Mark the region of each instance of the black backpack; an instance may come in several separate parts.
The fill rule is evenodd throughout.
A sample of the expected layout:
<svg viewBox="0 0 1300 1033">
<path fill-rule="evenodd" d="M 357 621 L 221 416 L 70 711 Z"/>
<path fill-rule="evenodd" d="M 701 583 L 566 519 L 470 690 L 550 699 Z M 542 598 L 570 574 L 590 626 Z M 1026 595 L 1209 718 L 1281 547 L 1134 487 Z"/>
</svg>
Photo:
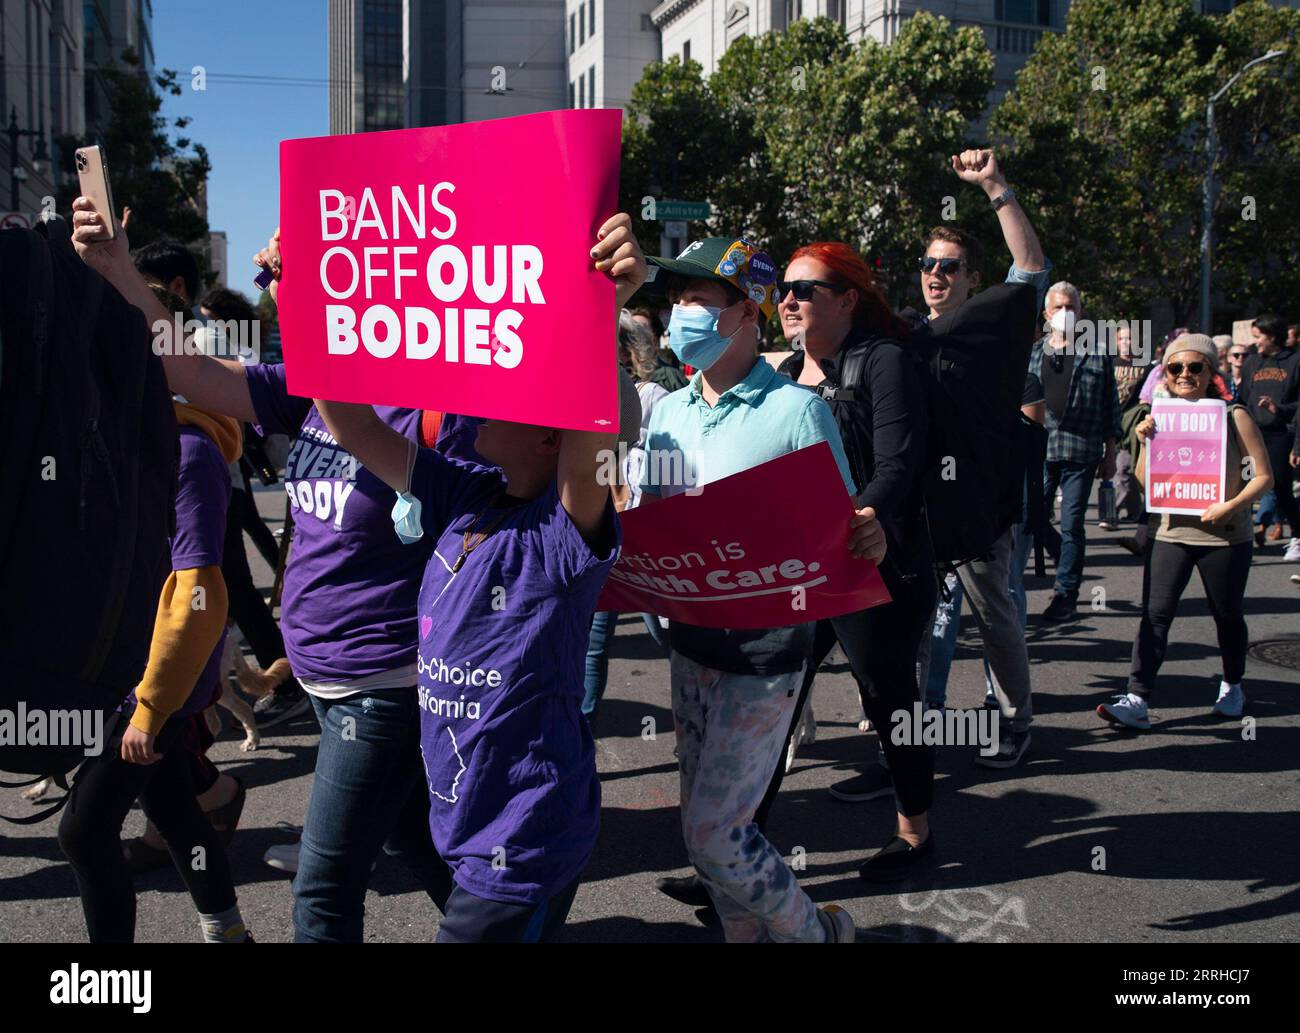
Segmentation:
<svg viewBox="0 0 1300 1033">
<path fill-rule="evenodd" d="M 171 397 L 143 315 L 77 256 L 69 243 L 24 229 L 0 231 L 0 623 L 0 709 L 9 712 L 15 731 L 19 713 L 45 712 L 54 728 L 60 711 L 100 712 L 104 718 L 102 747 L 109 750 L 116 710 L 145 671 L 161 587 L 169 569 L 168 537 L 172 532 L 178 441 Z M 38 776 L 25 785 L 53 775 L 60 781 L 85 758 L 83 744 L 29 745 L 11 737 L 0 743 L 0 771 Z M 48 812 L 16 821 L 25 823 L 45 817 Z"/>
<path fill-rule="evenodd" d="M 1022 517 L 1030 452 L 1041 428 L 1021 416 L 1020 407 L 1037 319 L 1037 292 L 1032 285 L 1003 283 L 983 291 L 952 312 L 924 325 L 916 325 L 906 344 L 920 374 L 929 414 L 926 460 L 922 476 L 925 516 L 936 562 L 948 570 L 987 555 L 1001 535 Z M 849 400 L 865 388 L 866 350 L 855 350 L 846 356 L 840 371 L 840 400 Z M 830 393 L 824 395 L 834 406 L 836 399 Z M 1041 487 L 1041 461 L 1037 477 Z"/>
</svg>

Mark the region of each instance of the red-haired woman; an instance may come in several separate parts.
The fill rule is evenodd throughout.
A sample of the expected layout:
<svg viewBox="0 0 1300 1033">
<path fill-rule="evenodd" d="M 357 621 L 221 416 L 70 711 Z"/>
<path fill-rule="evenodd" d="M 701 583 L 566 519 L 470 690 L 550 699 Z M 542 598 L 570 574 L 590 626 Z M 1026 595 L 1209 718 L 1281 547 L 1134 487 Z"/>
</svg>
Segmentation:
<svg viewBox="0 0 1300 1033">
<path fill-rule="evenodd" d="M 808 388 L 836 388 L 831 405 L 859 491 L 854 505 L 874 509 L 887 534 L 888 550 L 880 569 L 893 601 L 888 604 L 818 624 L 814 658 L 805 675 L 802 693 L 805 701 L 817 668 L 838 639 L 853 671 L 866 715 L 878 731 L 888 768 L 875 795 L 894 794 L 899 818 L 893 837 L 859 869 L 864 880 L 883 882 L 902 879 L 934 852 L 928 821 L 933 782 L 933 747 L 894 744 L 892 715 L 920 701 L 915 669 L 918 646 L 934 609 L 937 589 L 931 547 L 923 523 L 920 478 L 926 447 L 927 413 L 920 378 L 900 342 L 908 333 L 907 324 L 894 314 L 865 262 L 850 246 L 840 243 L 813 243 L 796 251 L 779 284 L 779 314 L 786 339 L 803 347 L 784 363 L 780 370 Z M 859 384 L 844 385 L 839 377 L 849 358 L 862 358 L 863 372 Z M 758 816 L 763 819 L 780 780 L 780 770 Z"/>
</svg>

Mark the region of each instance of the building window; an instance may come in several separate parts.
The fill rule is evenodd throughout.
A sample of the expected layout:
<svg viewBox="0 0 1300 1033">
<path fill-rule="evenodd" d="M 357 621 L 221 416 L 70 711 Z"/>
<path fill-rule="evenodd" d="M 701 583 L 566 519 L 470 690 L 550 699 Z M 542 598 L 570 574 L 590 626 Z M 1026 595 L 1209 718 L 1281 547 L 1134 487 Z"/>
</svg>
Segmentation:
<svg viewBox="0 0 1300 1033">
<path fill-rule="evenodd" d="M 402 0 L 366 0 L 363 12 L 363 131 L 383 130 L 402 128 L 404 93 L 402 81 Z"/>
<path fill-rule="evenodd" d="M 586 6 L 580 3 L 578 11 L 579 19 L 579 44 L 581 45 L 586 40 Z"/>
<path fill-rule="evenodd" d="M 1051 0 L 995 0 L 995 16 L 998 21 L 1026 24 L 1051 25 Z"/>
<path fill-rule="evenodd" d="M 588 93 L 589 103 L 591 107 L 596 107 L 595 70 L 594 65 L 589 68 L 588 77 Z"/>
<path fill-rule="evenodd" d="M 580 75 L 578 79 L 578 107 L 582 108 L 586 106 L 585 87 L 585 77 Z"/>
<path fill-rule="evenodd" d="M 596 7 L 595 0 L 589 0 L 589 10 L 588 25 L 589 33 L 594 35 L 596 30 Z"/>
<path fill-rule="evenodd" d="M 803 10 L 803 4 L 802 0 L 785 0 L 785 17 L 786 27 L 790 26 L 796 21 L 802 18 Z"/>
<path fill-rule="evenodd" d="M 570 109 L 575 107 L 575 85 L 573 81 L 570 81 L 568 85 L 568 101 Z"/>
<path fill-rule="evenodd" d="M 653 20 L 648 13 L 643 13 L 641 16 L 641 31 L 646 32 L 651 32 L 655 31 Z"/>
<path fill-rule="evenodd" d="M 576 48 L 576 14 L 571 12 L 569 16 L 569 53 L 572 54 Z"/>
<path fill-rule="evenodd" d="M 846 28 L 847 24 L 847 0 L 828 0 L 827 5 L 827 15 L 829 19 L 838 23 L 841 27 Z"/>
<path fill-rule="evenodd" d="M 691 45 L 689 40 L 684 41 L 682 55 L 683 65 L 691 60 Z"/>
</svg>

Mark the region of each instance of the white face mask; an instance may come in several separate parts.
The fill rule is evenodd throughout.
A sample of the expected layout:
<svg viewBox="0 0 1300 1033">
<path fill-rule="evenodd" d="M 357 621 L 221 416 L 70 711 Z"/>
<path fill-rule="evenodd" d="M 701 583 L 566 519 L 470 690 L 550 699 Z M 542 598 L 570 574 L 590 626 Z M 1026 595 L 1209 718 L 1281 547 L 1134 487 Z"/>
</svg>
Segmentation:
<svg viewBox="0 0 1300 1033">
<path fill-rule="evenodd" d="M 1052 316 L 1050 322 L 1052 329 L 1062 334 L 1070 334 L 1074 331 L 1076 323 L 1075 313 L 1071 309 L 1060 308 Z"/>
</svg>

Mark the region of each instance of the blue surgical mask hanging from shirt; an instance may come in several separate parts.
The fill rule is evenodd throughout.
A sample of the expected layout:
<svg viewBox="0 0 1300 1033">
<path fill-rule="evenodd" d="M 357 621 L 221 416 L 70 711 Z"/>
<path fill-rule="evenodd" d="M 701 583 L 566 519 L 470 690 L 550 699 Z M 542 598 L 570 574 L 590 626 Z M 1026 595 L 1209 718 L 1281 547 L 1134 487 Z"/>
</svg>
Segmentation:
<svg viewBox="0 0 1300 1033">
<path fill-rule="evenodd" d="M 669 327 L 670 341 L 674 352 L 681 362 L 705 371 L 720 358 L 730 345 L 734 336 L 724 337 L 717 330 L 723 308 L 678 304 L 673 306 Z"/>
<path fill-rule="evenodd" d="M 397 499 L 391 512 L 391 516 L 397 536 L 404 545 L 414 544 L 423 537 L 422 518 L 422 508 L 420 500 L 411 495 L 409 490 L 416 453 L 416 444 L 408 440 L 408 457 L 406 482 L 407 490 L 397 493 Z"/>
</svg>

